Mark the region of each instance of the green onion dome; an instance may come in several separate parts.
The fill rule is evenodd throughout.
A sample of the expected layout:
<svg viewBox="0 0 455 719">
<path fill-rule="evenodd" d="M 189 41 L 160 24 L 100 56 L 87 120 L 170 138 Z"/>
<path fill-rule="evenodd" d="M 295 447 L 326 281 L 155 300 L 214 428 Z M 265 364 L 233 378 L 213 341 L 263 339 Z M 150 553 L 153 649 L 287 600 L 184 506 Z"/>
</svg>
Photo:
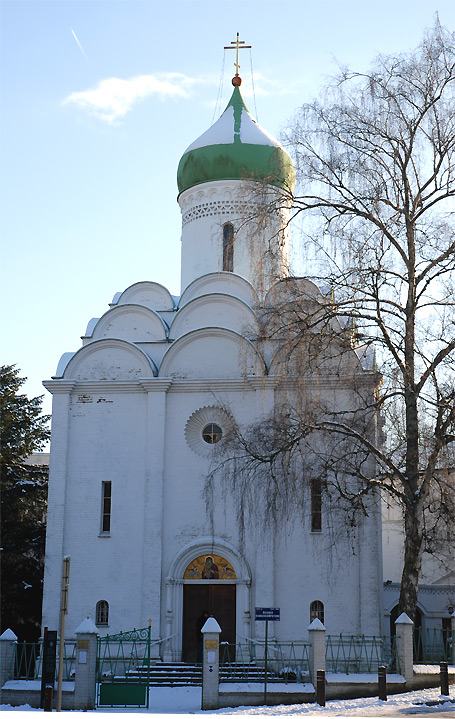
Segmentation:
<svg viewBox="0 0 455 719">
<path fill-rule="evenodd" d="M 224 112 L 212 126 L 187 148 L 179 163 L 177 176 L 178 188 L 180 193 L 199 184 L 219 180 L 252 180 L 264 182 L 293 192 L 295 184 L 295 170 L 290 156 L 278 142 L 253 119 L 245 105 L 239 89 L 236 85 L 232 96 Z"/>
</svg>

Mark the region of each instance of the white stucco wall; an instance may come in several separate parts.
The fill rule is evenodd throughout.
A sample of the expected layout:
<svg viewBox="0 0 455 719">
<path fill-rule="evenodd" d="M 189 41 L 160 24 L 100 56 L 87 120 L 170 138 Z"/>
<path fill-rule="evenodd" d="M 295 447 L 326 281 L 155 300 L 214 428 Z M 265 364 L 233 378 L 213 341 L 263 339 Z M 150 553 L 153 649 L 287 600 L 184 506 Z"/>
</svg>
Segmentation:
<svg viewBox="0 0 455 719">
<path fill-rule="evenodd" d="M 379 634 L 381 613 L 380 528 L 377 512 L 372 512 L 353 536 L 330 530 L 327 517 L 321 533 L 311 533 L 308 515 L 293 523 L 282 523 L 277 531 L 264 532 L 261 522 L 248 526 L 242 543 L 234 500 L 219 489 L 211 515 L 203 496 L 204 480 L 216 461 L 215 448 L 201 443 L 199 450 L 186 440 L 187 425 L 202 409 L 222 424 L 226 410 L 243 427 L 271 411 L 274 401 L 274 389 L 281 376 L 266 376 L 267 366 L 241 328 L 255 326 L 255 309 L 245 302 L 245 285 L 233 278 L 229 285 L 241 288 L 242 299 L 221 293 L 205 294 L 202 278 L 195 293 L 175 315 L 165 345 L 158 335 L 154 343 L 128 330 L 129 321 L 146 334 L 150 324 L 161 332 L 162 322 L 149 305 L 143 313 L 128 304 L 118 305 L 101 318 L 83 347 L 67 364 L 62 378 L 45 384 L 54 395 L 53 425 L 43 625 L 58 626 L 61 557 L 71 555 L 70 601 L 67 623 L 69 637 L 84 616 L 94 617 L 97 600 L 109 601 L 110 626 L 100 628 L 101 635 L 146 625 L 151 618 L 154 636 L 172 636 L 171 658 L 178 659 L 181 651 L 182 579 L 171 575 L 178 559 L 188 546 L 187 562 L 207 550 L 207 536 L 240 567 L 237 585 L 237 632 L 240 637 L 260 635 L 264 627 L 253 622 L 254 606 L 281 606 L 282 620 L 271 629 L 277 638 L 292 639 L 306 637 L 311 602 L 318 599 L 325 604 L 325 620 L 328 632 Z M 351 404 L 350 392 L 338 375 L 311 385 L 315 400 Z M 111 533 L 100 533 L 102 481 L 112 482 Z M 122 337 L 98 339 L 108 332 L 116 332 Z M 214 275 L 207 277 L 207 286 L 214 289 Z M 146 283 L 137 283 L 145 300 Z M 360 368 L 357 360 L 352 359 L 355 372 Z M 155 352 L 156 363 L 146 359 Z M 172 326 L 179 338 L 172 340 Z"/>
</svg>

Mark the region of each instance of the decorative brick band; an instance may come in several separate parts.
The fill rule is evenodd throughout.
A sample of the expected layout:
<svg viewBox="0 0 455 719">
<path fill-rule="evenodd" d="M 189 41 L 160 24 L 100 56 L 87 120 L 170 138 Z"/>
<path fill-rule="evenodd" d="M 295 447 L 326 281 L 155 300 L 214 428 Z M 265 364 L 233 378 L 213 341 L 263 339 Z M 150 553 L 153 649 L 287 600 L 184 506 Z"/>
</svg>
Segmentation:
<svg viewBox="0 0 455 719">
<path fill-rule="evenodd" d="M 249 203 L 245 201 L 228 200 L 224 199 L 202 203 L 194 206 L 182 214 L 182 224 L 183 226 L 195 220 L 212 216 L 216 216 L 229 215 L 231 218 L 234 214 L 238 218 L 244 218 L 248 216 L 249 207 Z"/>
</svg>

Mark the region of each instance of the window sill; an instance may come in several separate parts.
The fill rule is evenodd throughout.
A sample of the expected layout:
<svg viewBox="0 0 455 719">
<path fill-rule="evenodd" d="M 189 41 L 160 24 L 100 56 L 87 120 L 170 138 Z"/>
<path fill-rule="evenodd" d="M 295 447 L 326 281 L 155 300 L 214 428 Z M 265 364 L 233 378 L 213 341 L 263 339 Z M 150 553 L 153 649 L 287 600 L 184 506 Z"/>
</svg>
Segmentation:
<svg viewBox="0 0 455 719">
<path fill-rule="evenodd" d="M 98 537 L 103 538 L 107 538 L 111 536 L 111 533 L 109 532 L 100 532 L 98 535 Z"/>
<path fill-rule="evenodd" d="M 311 530 L 310 533 L 316 535 L 321 535 L 323 533 L 321 528 L 321 530 Z"/>
</svg>

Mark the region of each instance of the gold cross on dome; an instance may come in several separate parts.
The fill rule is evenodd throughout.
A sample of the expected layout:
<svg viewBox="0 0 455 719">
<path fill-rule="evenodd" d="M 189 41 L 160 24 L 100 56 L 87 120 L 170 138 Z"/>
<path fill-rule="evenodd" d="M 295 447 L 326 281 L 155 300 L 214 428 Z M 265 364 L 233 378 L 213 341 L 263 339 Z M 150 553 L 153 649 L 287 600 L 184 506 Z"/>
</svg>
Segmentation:
<svg viewBox="0 0 455 719">
<path fill-rule="evenodd" d="M 237 33 L 236 41 L 231 41 L 230 46 L 225 46 L 224 49 L 231 49 L 236 50 L 236 60 L 234 64 L 236 71 L 235 75 L 238 76 L 240 67 L 239 62 L 239 49 L 245 49 L 253 47 L 251 46 L 245 45 L 245 41 L 239 41 L 239 33 Z"/>
</svg>

